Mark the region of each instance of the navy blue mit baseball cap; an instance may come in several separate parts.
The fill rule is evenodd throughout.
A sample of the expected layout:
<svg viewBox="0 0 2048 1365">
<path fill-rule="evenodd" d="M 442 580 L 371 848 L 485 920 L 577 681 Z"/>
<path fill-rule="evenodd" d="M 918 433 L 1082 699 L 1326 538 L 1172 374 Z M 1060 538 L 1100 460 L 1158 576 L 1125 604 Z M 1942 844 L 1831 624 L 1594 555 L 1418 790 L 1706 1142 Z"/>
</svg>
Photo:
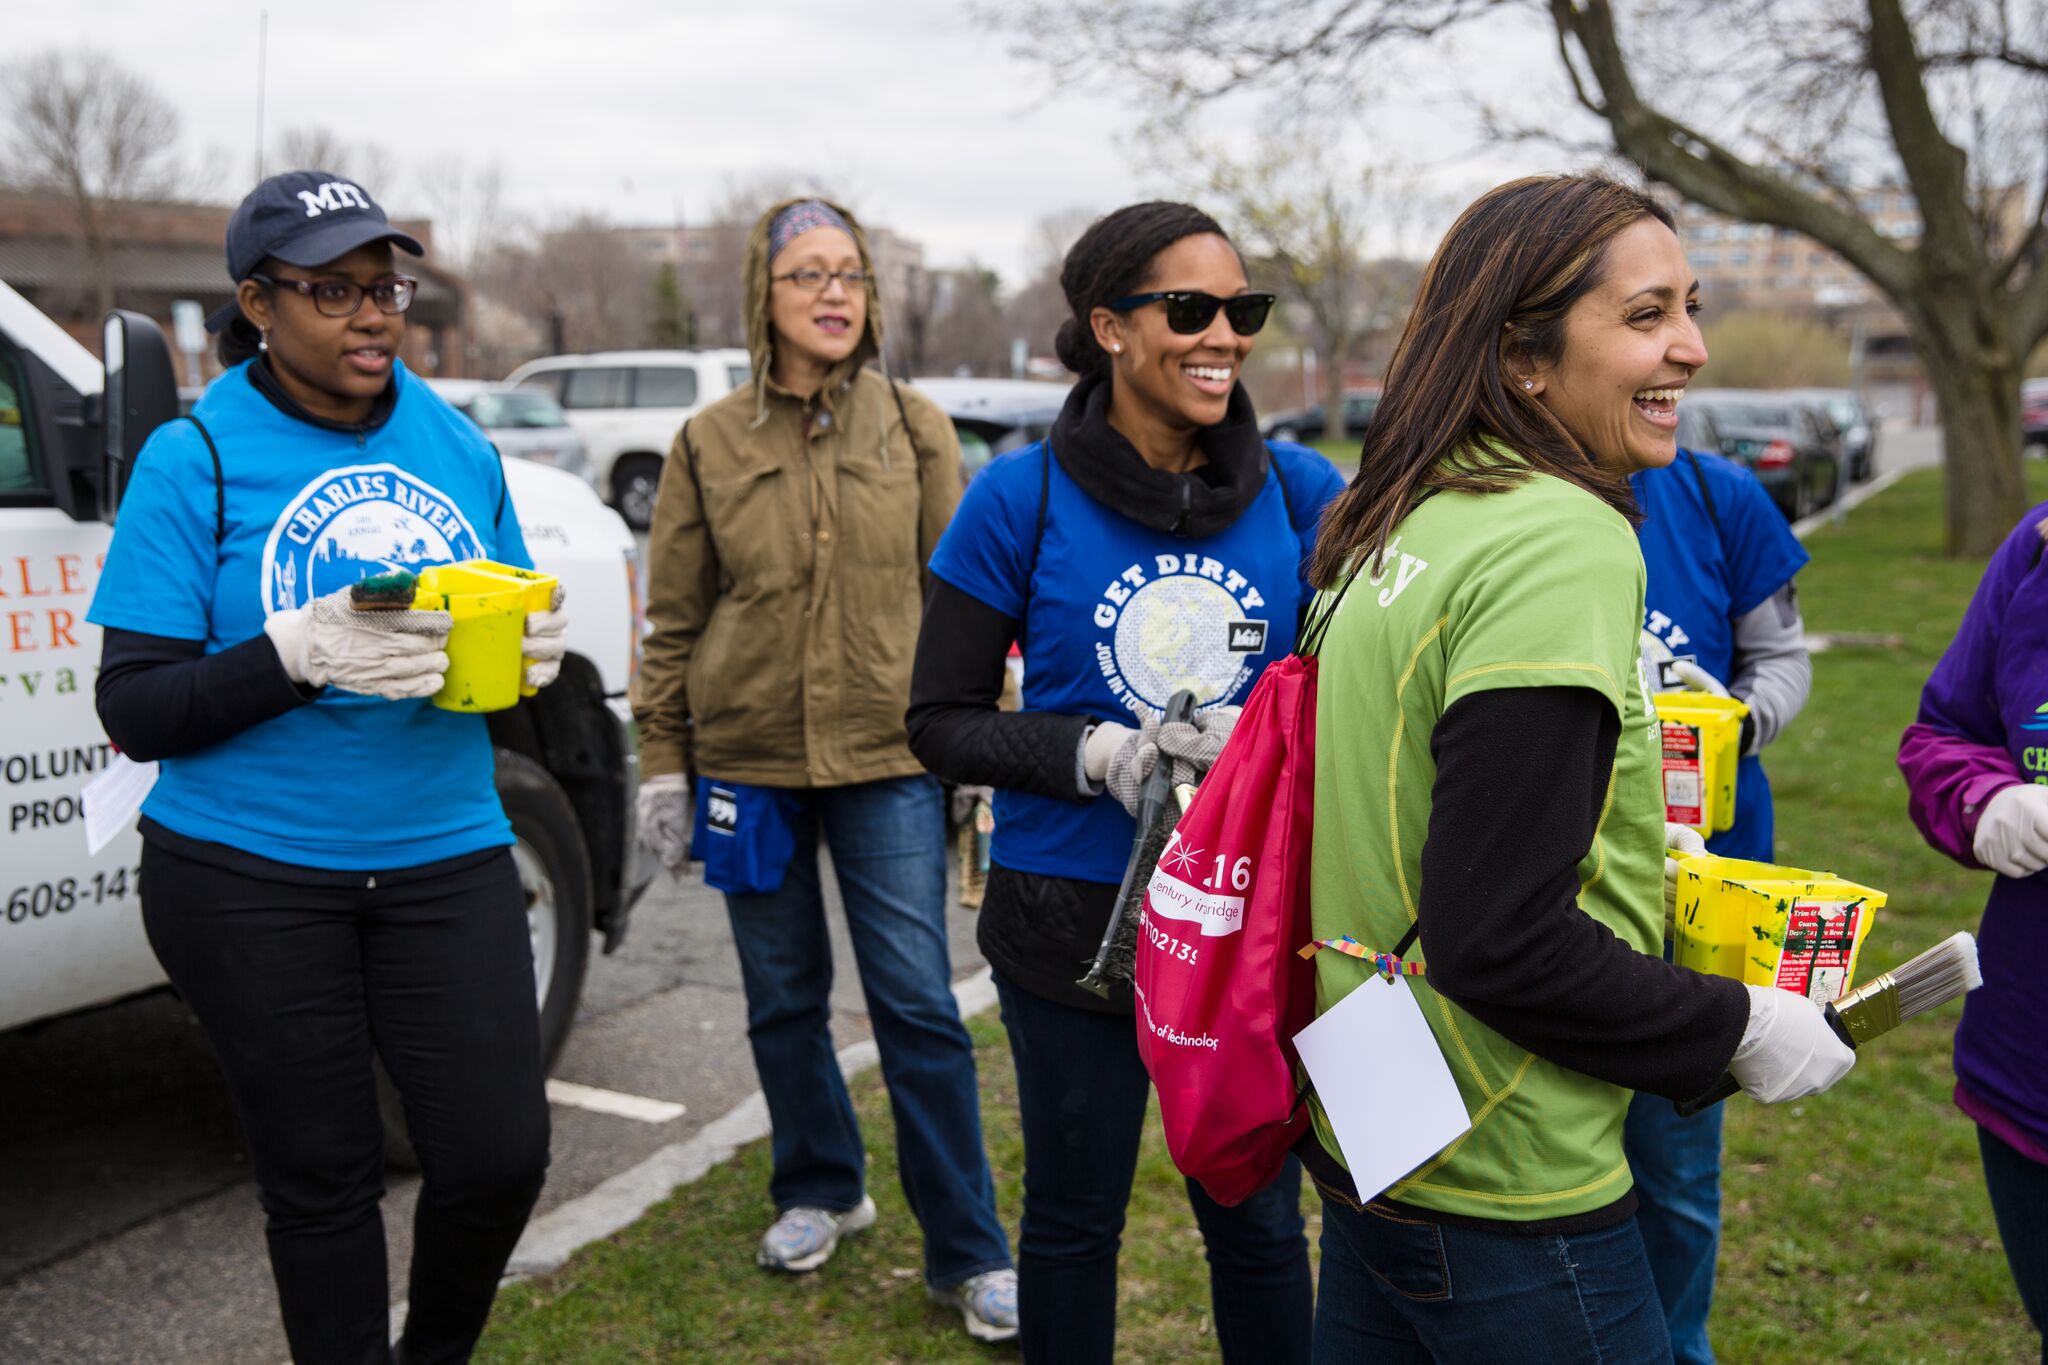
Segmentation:
<svg viewBox="0 0 2048 1365">
<path fill-rule="evenodd" d="M 237 207 L 226 229 L 226 259 L 231 278 L 238 283 L 252 275 L 267 257 L 305 269 L 325 265 L 365 244 L 386 239 L 414 256 L 423 256 L 423 248 L 413 236 L 392 227 L 383 209 L 353 182 L 326 171 L 290 171 L 264 179 Z M 208 329 L 217 332 L 239 314 L 239 304 L 231 303 L 207 318 Z"/>
</svg>

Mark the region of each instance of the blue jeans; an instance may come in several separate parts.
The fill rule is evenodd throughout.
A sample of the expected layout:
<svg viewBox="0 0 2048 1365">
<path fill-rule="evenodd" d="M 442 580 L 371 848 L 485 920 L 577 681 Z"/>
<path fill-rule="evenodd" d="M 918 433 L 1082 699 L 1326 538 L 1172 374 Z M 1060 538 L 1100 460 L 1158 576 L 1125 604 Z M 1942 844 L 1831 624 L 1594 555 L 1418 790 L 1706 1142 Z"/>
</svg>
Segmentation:
<svg viewBox="0 0 2048 1365">
<path fill-rule="evenodd" d="M 1634 1220 L 1589 1233 L 1532 1235 L 1429 1222 L 1376 1204 L 1363 1209 L 1325 1195 L 1320 1281 L 1314 1330 L 1316 1365 L 1565 1365 L 1655 1365 L 1672 1360 L 1663 1317 Z"/>
<path fill-rule="evenodd" d="M 1980 1125 L 1978 1135 L 1989 1197 L 2011 1271 L 2025 1309 L 2036 1329 L 2048 1333 L 2048 1166 L 2033 1161 Z M 2042 1365 L 2048 1365 L 2048 1336 L 2043 1337 Z"/>
<path fill-rule="evenodd" d="M 1018 1248 L 1022 1356 L 1027 1365 L 1108 1365 L 1115 1345 L 1118 1255 L 1150 1092 L 1130 1015 L 1081 1010 L 1034 994 L 996 974 L 995 980 L 1017 1072 L 1025 1153 L 1024 1208 Z M 1307 1363 L 1313 1292 L 1300 1210 L 1300 1167 L 1292 1158 L 1275 1182 L 1234 1208 L 1216 1204 L 1193 1179 L 1186 1184 L 1208 1260 L 1216 1334 L 1225 1362 Z"/>
<path fill-rule="evenodd" d="M 865 1161 L 862 1140 L 829 1032 L 832 965 L 816 850 L 821 832 L 831 853 L 896 1127 L 898 1173 L 908 1203 L 925 1233 L 925 1279 L 941 1288 L 1012 1263 L 995 1211 L 991 1175 L 983 1145 L 973 1050 L 953 997 L 945 914 L 945 843 L 941 788 L 928 775 L 800 792 L 794 827 L 797 851 L 779 891 L 726 897 L 747 995 L 749 1039 L 772 1121 L 772 1197 L 778 1211 L 801 1205 L 843 1212 L 859 1205 L 864 1193 Z"/>
<path fill-rule="evenodd" d="M 1639 1092 L 1631 1103 L 1624 1128 L 1624 1149 L 1634 1177 L 1639 1204 L 1636 1216 L 1663 1308 L 1677 1365 L 1712 1365 L 1714 1358 L 1707 1327 L 1714 1287 L 1720 1228 L 1720 1178 L 1723 1104 L 1717 1104 L 1689 1118 L 1679 1118 L 1672 1101 Z"/>
</svg>

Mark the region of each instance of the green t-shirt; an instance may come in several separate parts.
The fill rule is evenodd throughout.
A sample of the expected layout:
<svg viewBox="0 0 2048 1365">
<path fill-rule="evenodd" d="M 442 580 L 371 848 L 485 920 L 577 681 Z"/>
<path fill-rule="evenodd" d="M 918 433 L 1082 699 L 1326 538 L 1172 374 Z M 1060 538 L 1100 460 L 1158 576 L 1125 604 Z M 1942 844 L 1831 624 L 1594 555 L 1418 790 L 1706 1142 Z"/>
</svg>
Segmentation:
<svg viewBox="0 0 2048 1365">
<path fill-rule="evenodd" d="M 1391 951 L 1414 921 L 1436 772 L 1430 745 L 1439 717 L 1461 697 L 1488 689 L 1566 686 L 1591 688 L 1617 709 L 1621 730 L 1606 803 L 1592 848 L 1579 865 L 1579 906 L 1641 952 L 1661 951 L 1662 816 L 1654 719 L 1638 658 L 1646 573 L 1633 529 L 1600 499 L 1559 479 L 1536 473 L 1509 491 L 1484 495 L 1439 492 L 1405 518 L 1383 557 L 1347 593 L 1320 649 L 1311 920 L 1317 940 L 1349 935 L 1369 950 Z M 1416 1206 L 1475 1217 L 1525 1221 L 1580 1214 L 1614 1202 L 1632 1186 L 1622 1147 L 1622 1124 L 1631 1092 L 1533 1056 L 1430 989 L 1426 974 L 1410 980 L 1474 1121 L 1471 1131 L 1385 1193 Z M 1315 956 L 1319 1014 L 1363 981 L 1370 969 L 1356 958 L 1327 950 Z M 1319 1138 L 1338 1161 L 1342 1155 L 1320 1107 L 1312 1107 Z M 1526 851 L 1504 846 L 1483 855 L 1512 860 Z M 1361 1057 L 1361 1083 L 1370 1084 L 1371 1057 Z"/>
</svg>

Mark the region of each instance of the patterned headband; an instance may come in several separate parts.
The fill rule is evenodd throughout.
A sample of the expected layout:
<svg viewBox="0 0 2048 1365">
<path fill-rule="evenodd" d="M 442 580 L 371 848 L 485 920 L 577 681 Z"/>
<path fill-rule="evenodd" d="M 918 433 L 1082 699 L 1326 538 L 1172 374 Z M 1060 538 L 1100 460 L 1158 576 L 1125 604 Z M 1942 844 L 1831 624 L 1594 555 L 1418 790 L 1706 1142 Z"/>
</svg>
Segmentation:
<svg viewBox="0 0 2048 1365">
<path fill-rule="evenodd" d="M 771 258 L 782 251 L 790 242 L 803 233 L 819 227 L 832 227 L 844 232 L 850 238 L 854 237 L 853 229 L 841 214 L 823 201 L 813 199 L 794 204 L 782 211 L 771 223 L 769 233 L 769 254 Z"/>
</svg>

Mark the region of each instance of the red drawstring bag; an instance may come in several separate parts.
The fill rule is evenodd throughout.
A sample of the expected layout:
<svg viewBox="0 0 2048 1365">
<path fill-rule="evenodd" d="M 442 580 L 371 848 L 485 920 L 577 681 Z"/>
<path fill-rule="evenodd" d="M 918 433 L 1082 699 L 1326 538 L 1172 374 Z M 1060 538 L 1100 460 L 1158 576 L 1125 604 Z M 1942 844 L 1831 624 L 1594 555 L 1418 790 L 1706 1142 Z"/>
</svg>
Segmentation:
<svg viewBox="0 0 2048 1365">
<path fill-rule="evenodd" d="M 1334 607 L 1304 633 L 1304 649 L 1268 667 L 1249 696 L 1232 735 L 1167 842 L 1145 892 L 1134 972 L 1138 1048 L 1159 1095 L 1166 1140 L 1175 1165 L 1223 1205 L 1236 1205 L 1272 1181 L 1310 1122 L 1297 1080 L 1293 1037 L 1314 1018 L 1314 968 L 1296 951 L 1309 940 L 1309 876 L 1313 816 L 1317 661 L 1312 654 Z"/>
</svg>

